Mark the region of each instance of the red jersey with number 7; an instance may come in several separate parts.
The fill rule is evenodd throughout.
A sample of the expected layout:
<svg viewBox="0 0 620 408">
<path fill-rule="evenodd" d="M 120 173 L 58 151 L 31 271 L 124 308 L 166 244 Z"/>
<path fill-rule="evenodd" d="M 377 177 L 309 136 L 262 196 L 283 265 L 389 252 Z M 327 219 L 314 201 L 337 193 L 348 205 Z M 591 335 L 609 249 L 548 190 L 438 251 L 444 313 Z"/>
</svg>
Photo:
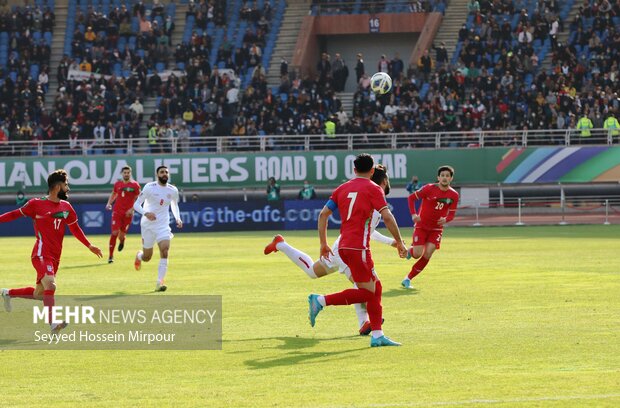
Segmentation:
<svg viewBox="0 0 620 408">
<path fill-rule="evenodd" d="M 35 198 L 28 201 L 20 210 L 23 215 L 33 219 L 36 240 L 31 257 L 43 257 L 53 259 L 59 263 L 62 251 L 62 245 L 65 233 L 66 226 L 77 222 L 77 216 L 75 211 L 69 202 L 62 200 L 57 203 L 44 198 Z"/>
<path fill-rule="evenodd" d="M 114 203 L 113 212 L 124 215 L 129 209 L 133 207 L 135 200 L 140 193 L 140 185 L 136 181 L 132 180 L 127 183 L 119 179 L 114 185 L 113 191 L 117 194 Z"/>
<path fill-rule="evenodd" d="M 373 228 L 371 221 L 374 209 L 380 212 L 387 207 L 384 191 L 379 186 L 369 179 L 361 177 L 357 177 L 341 185 L 334 190 L 330 198 L 337 206 L 341 217 L 340 239 L 339 248 L 354 249 L 362 250 L 369 249 L 369 244 L 370 238 Z"/>
<path fill-rule="evenodd" d="M 442 230 L 444 226 L 437 224 L 440 218 L 445 217 L 448 222 L 452 220 L 455 216 L 459 198 L 459 194 L 451 187 L 444 191 L 436 184 L 427 184 L 420 189 L 416 191 L 407 198 L 411 215 L 415 214 L 415 209 L 414 204 L 417 199 L 423 200 L 420 211 L 421 222 L 416 223 L 415 227 L 430 230 Z"/>
</svg>

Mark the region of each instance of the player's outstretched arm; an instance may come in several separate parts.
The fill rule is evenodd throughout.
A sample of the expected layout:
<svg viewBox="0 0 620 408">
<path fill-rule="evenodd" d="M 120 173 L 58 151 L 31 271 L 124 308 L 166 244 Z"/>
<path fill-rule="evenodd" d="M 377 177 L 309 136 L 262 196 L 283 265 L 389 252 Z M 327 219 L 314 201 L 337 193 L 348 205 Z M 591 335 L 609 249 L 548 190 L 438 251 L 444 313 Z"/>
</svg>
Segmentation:
<svg viewBox="0 0 620 408">
<path fill-rule="evenodd" d="M 85 246 L 94 254 L 101 258 L 102 256 L 102 250 L 97 247 L 91 244 L 78 224 L 76 221 L 68 225 L 69 229 L 74 236 Z"/>
<path fill-rule="evenodd" d="M 398 225 L 393 215 L 389 209 L 386 206 L 381 212 L 384 222 L 388 230 L 394 238 L 396 242 L 396 247 L 399 253 L 399 256 L 402 258 L 406 257 L 407 249 L 403 242 Z"/>
<path fill-rule="evenodd" d="M 333 254 L 331 249 L 327 242 L 327 231 L 328 219 L 332 212 L 332 211 L 326 204 L 319 215 L 318 224 L 318 231 L 320 242 L 320 256 L 324 258 L 329 259 Z"/>
<path fill-rule="evenodd" d="M 0 223 L 10 222 L 15 220 L 25 215 L 21 212 L 21 209 L 17 209 L 12 211 L 4 213 L 5 214 L 0 215 Z"/>
<path fill-rule="evenodd" d="M 392 238 L 386 236 L 375 230 L 371 234 L 370 238 L 375 241 L 388 245 L 396 247 L 396 241 Z"/>
</svg>

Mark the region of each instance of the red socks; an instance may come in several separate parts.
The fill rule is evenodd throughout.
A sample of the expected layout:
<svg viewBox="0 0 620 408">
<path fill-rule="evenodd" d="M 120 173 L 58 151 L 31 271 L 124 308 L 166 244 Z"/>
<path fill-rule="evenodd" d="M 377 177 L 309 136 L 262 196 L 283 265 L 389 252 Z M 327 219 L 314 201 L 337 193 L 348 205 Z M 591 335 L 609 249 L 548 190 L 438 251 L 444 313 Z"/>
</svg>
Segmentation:
<svg viewBox="0 0 620 408">
<path fill-rule="evenodd" d="M 382 307 L 381 303 L 382 291 L 382 287 L 381 283 L 378 279 L 375 283 L 375 291 L 374 295 L 371 300 L 367 302 L 367 310 L 372 330 L 381 330 L 382 324 Z"/>
<path fill-rule="evenodd" d="M 426 259 L 423 255 L 413 266 L 409 274 L 408 273 L 408 277 L 410 280 L 412 279 L 424 270 L 430 259 Z"/>
<path fill-rule="evenodd" d="M 44 290 L 43 293 L 43 303 L 46 308 L 48 308 L 49 323 L 51 324 L 52 322 L 52 309 L 51 309 L 54 305 L 55 304 L 54 300 L 54 296 L 55 290 Z"/>
<path fill-rule="evenodd" d="M 328 295 L 325 295 L 325 302 L 327 306 L 340 305 L 347 305 L 359 303 L 366 303 L 367 310 L 371 325 L 372 330 L 381 330 L 382 320 L 382 308 L 381 304 L 382 290 L 381 282 L 377 280 L 375 283 L 375 290 L 374 294 L 366 289 L 347 289 L 341 292 Z"/>
<path fill-rule="evenodd" d="M 10 289 L 8 295 L 13 298 L 17 298 L 17 297 L 29 299 L 33 299 L 33 294 L 36 288 L 32 287 L 24 287 L 26 288 Z"/>
<path fill-rule="evenodd" d="M 373 293 L 365 289 L 347 289 L 341 292 L 328 295 L 325 295 L 325 301 L 327 306 L 336 305 L 348 305 L 352 304 L 369 302 L 372 297 L 374 296 Z"/>
<path fill-rule="evenodd" d="M 110 236 L 109 247 L 109 258 L 112 258 L 113 256 L 114 250 L 116 245 L 117 235 L 112 235 Z"/>
</svg>

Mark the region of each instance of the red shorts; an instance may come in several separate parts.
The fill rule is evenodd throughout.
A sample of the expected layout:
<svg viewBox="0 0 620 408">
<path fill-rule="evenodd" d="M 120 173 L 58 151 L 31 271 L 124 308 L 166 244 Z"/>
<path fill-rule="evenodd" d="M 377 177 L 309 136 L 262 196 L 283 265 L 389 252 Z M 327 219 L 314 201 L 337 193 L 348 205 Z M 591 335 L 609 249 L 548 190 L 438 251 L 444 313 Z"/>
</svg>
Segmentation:
<svg viewBox="0 0 620 408">
<path fill-rule="evenodd" d="M 414 227 L 412 246 L 422 246 L 427 243 L 431 243 L 435 245 L 437 250 L 438 248 L 439 250 L 441 241 L 443 230 L 430 230 Z"/>
<path fill-rule="evenodd" d="M 349 267 L 354 282 L 367 282 L 376 280 L 373 274 L 374 264 L 370 250 L 364 250 L 342 249 L 342 248 L 337 251 L 342 261 Z"/>
<path fill-rule="evenodd" d="M 50 275 L 55 277 L 59 266 L 59 262 L 49 258 L 39 257 L 31 257 L 32 264 L 35 269 L 37 273 L 37 277 L 36 284 L 40 283 L 44 276 Z"/>
<path fill-rule="evenodd" d="M 128 229 L 131 224 L 133 217 L 131 216 L 128 217 L 123 213 L 112 212 L 112 218 L 111 231 L 119 231 L 126 233 Z"/>
</svg>

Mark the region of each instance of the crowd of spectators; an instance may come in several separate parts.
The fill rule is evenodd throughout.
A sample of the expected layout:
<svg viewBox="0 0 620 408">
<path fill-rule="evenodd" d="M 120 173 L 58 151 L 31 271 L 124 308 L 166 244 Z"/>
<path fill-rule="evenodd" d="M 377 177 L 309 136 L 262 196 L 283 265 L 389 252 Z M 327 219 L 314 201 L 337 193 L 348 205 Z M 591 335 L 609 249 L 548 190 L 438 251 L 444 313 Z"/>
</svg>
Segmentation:
<svg viewBox="0 0 620 408">
<path fill-rule="evenodd" d="M 108 75 L 137 70 L 163 71 L 170 53 L 171 39 L 174 29 L 173 15 L 168 14 L 167 10 L 158 0 L 154 0 L 152 7 L 147 11 L 143 2 L 135 3 L 133 7 L 124 4 L 114 7 L 107 15 L 90 5 L 85 13 L 81 9 L 77 10 L 76 19 L 77 26 L 74 30 L 71 45 L 71 56 L 80 62 L 81 71 L 102 73 Z"/>
<path fill-rule="evenodd" d="M 169 17 L 157 1 L 146 20 L 142 2 L 130 8 L 122 4 L 106 15 L 92 8 L 76 17 L 86 30 L 74 33 L 71 56 L 65 56 L 57 69 L 59 91 L 52 112 L 46 112 L 43 101 L 46 88 L 20 66 L 49 61 L 49 51 L 30 42 L 30 31 L 12 23 L 16 13 L 2 14 L 0 25 L 14 28 L 20 35 L 11 32 L 9 67 L 15 67 L 15 82 L 3 72 L 4 80 L 0 89 L 0 113 L 7 118 L 0 132 L 20 140 L 69 139 L 76 154 L 96 149 L 115 152 L 118 140 L 138 137 L 141 126 L 148 129 L 148 146 L 152 152 L 193 152 L 192 136 L 232 135 L 231 143 L 217 148 L 235 150 L 252 150 L 262 143 L 269 150 L 291 145 L 286 135 L 311 135 L 311 146 L 345 147 L 341 134 L 416 132 L 460 132 L 473 135 L 483 130 L 575 129 L 580 117 L 587 116 L 598 129 L 608 115 L 620 112 L 618 93 L 620 34 L 617 29 L 620 6 L 619 0 L 585 0 L 575 20 L 568 23 L 572 34 L 565 45 L 556 40 L 563 24 L 557 14 L 558 1 L 539 0 L 530 16 L 519 0 L 469 1 L 470 19 L 458 33 L 462 46 L 451 62 L 443 43 L 424 52 L 418 64 L 407 67 L 398 54 L 365 64 L 360 52 L 353 68 L 358 85 L 352 115 L 344 111 L 336 93 L 342 90 L 350 69 L 338 55 L 323 54 L 312 75 L 289 74 L 286 60 L 282 60 L 280 87 L 268 87 L 265 70 L 259 62 L 272 15 L 270 1 L 260 10 L 254 1 L 244 3 L 237 16 L 248 23 L 238 48 L 236 38 L 219 40 L 214 64 L 209 60 L 214 42 L 210 25 L 220 24 L 226 9 L 224 0 L 190 4 L 188 15 L 196 20 L 190 40 L 175 47 L 174 58 L 183 75 L 158 74 L 155 64 L 168 59 L 172 26 L 157 23 Z M 393 77 L 393 91 L 381 97 L 370 90 L 370 72 L 385 71 Z M 131 47 L 127 27 L 134 17 L 151 23 Z M 541 69 L 535 44 L 550 44 L 552 69 Z M 106 79 L 93 75 L 79 82 L 66 78 L 70 69 L 108 75 Z M 157 96 L 157 109 L 153 115 L 144 119 L 142 101 L 149 96 Z M 37 12 L 27 7 L 19 19 L 29 20 Z M 252 80 L 241 90 L 239 79 L 248 73 Z M 126 78 L 117 75 L 119 66 L 134 73 Z M 215 142 L 199 146 L 207 150 L 216 149 Z M 95 145 L 86 145 L 79 140 L 94 140 Z M 462 139 L 451 145 L 468 145 Z M 355 143 L 369 143 L 363 136 Z M 426 146 L 424 142 L 402 146 Z M 517 143 L 508 137 L 503 144 Z"/>
<path fill-rule="evenodd" d="M 48 67 L 51 55 L 50 46 L 55 17 L 53 12 L 47 7 L 31 6 L 9 7 L 5 0 L 0 6 L 0 76 L 0 118 L 2 118 L 0 133 L 0 139 L 7 140 L 11 134 L 10 139 L 26 141 L 43 137 L 48 128 L 40 123 L 49 114 L 45 111 L 44 100 L 49 84 Z"/>
<path fill-rule="evenodd" d="M 263 7 L 258 8 L 256 1 L 243 3 L 239 11 L 239 18 L 246 22 L 246 28 L 240 40 L 224 36 L 216 52 L 213 67 L 209 60 L 214 40 L 209 33 L 209 24 L 212 16 L 218 14 L 217 2 L 207 5 L 203 3 L 188 12 L 188 17 L 193 15 L 196 24 L 189 41 L 176 47 L 175 58 L 177 66 L 185 69 L 186 75 L 170 77 L 167 81 L 150 86 L 151 90 L 159 95 L 156 112 L 149 120 L 149 138 L 154 149 L 175 150 L 182 152 L 188 151 L 187 135 L 194 136 L 232 135 L 240 137 L 229 147 L 241 149 L 246 148 L 251 144 L 245 141 L 244 136 L 258 133 L 258 125 L 245 117 L 245 113 L 239 111 L 241 78 L 250 72 L 252 80 L 245 92 L 266 89 L 266 72 L 262 65 L 262 51 L 266 45 L 266 37 L 269 32 L 273 14 L 270 1 L 265 1 Z M 173 140 L 180 134 L 181 140 L 175 145 L 166 141 Z M 208 143 L 201 147 L 208 150 L 215 148 L 214 144 Z M 236 42 L 242 43 L 239 47 L 235 47 Z M 203 12 L 212 8 L 212 12 Z M 218 23 L 216 18 L 214 24 Z"/>
</svg>

